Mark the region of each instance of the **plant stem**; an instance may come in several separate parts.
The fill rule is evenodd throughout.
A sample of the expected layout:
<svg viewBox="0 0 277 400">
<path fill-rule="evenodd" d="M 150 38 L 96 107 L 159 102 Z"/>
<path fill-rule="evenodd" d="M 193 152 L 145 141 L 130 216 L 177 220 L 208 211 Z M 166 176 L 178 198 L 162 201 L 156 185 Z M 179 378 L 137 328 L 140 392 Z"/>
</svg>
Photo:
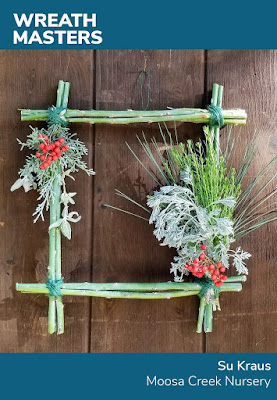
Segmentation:
<svg viewBox="0 0 277 400">
<path fill-rule="evenodd" d="M 169 283 L 152 283 L 152 284 L 136 283 L 65 283 L 61 285 L 61 292 L 65 295 L 72 295 L 108 297 L 113 293 L 115 293 L 120 297 L 126 297 L 127 293 L 131 293 L 133 298 L 135 295 L 145 297 L 144 295 L 153 294 L 162 295 L 165 299 L 171 293 L 178 293 L 176 294 L 187 293 L 184 295 L 192 295 L 199 294 L 202 288 L 201 285 L 193 283 L 176 283 L 173 282 Z M 26 293 L 49 293 L 49 291 L 44 283 L 36 284 L 28 283 L 30 284 L 19 283 L 15 286 L 17 290 Z M 230 292 L 243 290 L 240 283 L 225 283 L 221 288 L 221 292 Z"/>
<path fill-rule="evenodd" d="M 67 108 L 70 87 L 70 83 L 68 82 L 59 81 L 57 95 L 57 99 L 56 106 Z M 55 270 L 55 279 L 57 280 L 61 279 L 62 275 L 61 268 L 61 232 L 60 227 L 56 227 L 56 247 Z M 58 296 L 56 299 L 57 321 L 57 334 L 61 334 L 64 333 L 64 307 L 62 297 Z M 60 219 L 61 213 L 60 199 L 61 195 L 61 187 L 59 182 L 54 182 L 54 190 L 56 202 L 56 220 Z M 60 166 L 58 172 L 61 173 Z"/>
<path fill-rule="evenodd" d="M 228 277 L 226 281 L 227 282 L 245 282 L 247 279 L 248 278 L 244 275 L 239 275 L 241 276 L 236 276 Z"/>
<path fill-rule="evenodd" d="M 56 227 L 56 246 L 55 269 L 55 279 L 57 280 L 61 279 L 61 234 L 60 227 Z M 57 320 L 57 334 L 60 334 L 64 332 L 64 308 L 61 295 L 56 298 Z M 56 182 L 54 189 L 56 202 L 56 219 L 59 220 L 61 213 L 60 200 L 61 192 L 61 188 L 60 184 Z"/>
<path fill-rule="evenodd" d="M 190 111 L 187 109 L 173 109 L 175 110 L 150 111 L 132 111 L 132 110 L 121 112 L 123 111 L 98 111 L 92 110 L 88 111 L 74 110 L 67 110 L 64 117 L 70 122 L 77 122 L 94 124 L 98 123 L 107 124 L 117 124 L 144 123 L 162 122 L 171 121 L 177 121 L 199 123 L 209 123 L 210 119 L 210 113 L 206 110 L 198 109 Z M 244 110 L 223 110 L 224 120 L 226 124 L 245 125 L 247 116 Z M 33 120 L 40 121 L 45 121 L 48 117 L 48 110 L 21 110 L 21 121 L 28 121 Z"/>
<path fill-rule="evenodd" d="M 56 250 L 55 252 L 56 238 L 56 229 L 52 228 L 49 232 L 49 259 L 48 274 L 48 278 L 52 280 L 55 279 L 55 256 Z M 49 296 L 49 300 L 48 323 L 48 332 L 51 334 L 56 331 L 56 315 L 55 296 Z M 56 221 L 56 215 L 55 202 L 51 201 L 50 206 L 50 225 Z"/>
<path fill-rule="evenodd" d="M 61 79 L 58 84 L 57 94 L 56 107 L 61 107 L 62 103 L 62 101 L 64 94 L 64 88 L 65 84 Z M 48 116 L 48 111 L 43 111 L 44 114 Z"/>
<path fill-rule="evenodd" d="M 210 332 L 212 332 L 212 328 L 213 310 L 213 304 L 211 303 L 207 303 L 209 304 L 206 304 L 204 316 L 204 329 L 205 333 Z"/>
<path fill-rule="evenodd" d="M 111 299 L 109 298 L 148 299 L 167 299 L 197 295 L 199 292 L 199 290 L 193 291 L 181 291 L 181 290 L 162 292 L 142 292 L 120 291 L 104 291 L 82 290 L 78 289 L 74 290 L 70 289 L 61 289 L 62 295 L 79 296 L 97 297 Z M 23 288 L 22 284 L 18 284 L 18 289 L 23 293 L 43 293 L 47 294 L 50 291 L 46 288 Z"/>
<path fill-rule="evenodd" d="M 211 104 L 215 106 L 217 105 L 218 97 L 218 91 L 219 85 L 217 84 L 213 84 L 212 95 Z M 213 143 L 214 141 L 214 134 L 215 128 L 213 127 L 211 127 L 210 130 L 211 137 L 213 138 Z"/>
<path fill-rule="evenodd" d="M 220 142 L 220 128 L 218 127 L 216 127 L 214 133 L 214 146 L 215 150 L 217 153 L 217 159 L 219 163 Z M 217 101 L 216 105 L 221 108 L 222 106 L 223 90 L 223 86 L 219 85 L 218 88 Z"/>
<path fill-rule="evenodd" d="M 200 302 L 198 317 L 197 327 L 196 331 L 197 333 L 201 333 L 202 332 L 202 328 L 204 316 L 206 306 L 206 302 L 204 297 L 201 297 Z"/>
</svg>

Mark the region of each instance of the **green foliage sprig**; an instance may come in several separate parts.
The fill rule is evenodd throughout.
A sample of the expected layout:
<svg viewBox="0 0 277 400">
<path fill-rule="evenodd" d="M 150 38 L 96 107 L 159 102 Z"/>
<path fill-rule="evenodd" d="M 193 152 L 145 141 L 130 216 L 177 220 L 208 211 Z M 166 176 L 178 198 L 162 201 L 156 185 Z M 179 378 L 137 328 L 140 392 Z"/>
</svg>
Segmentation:
<svg viewBox="0 0 277 400">
<path fill-rule="evenodd" d="M 165 123 L 165 132 L 159 124 L 163 145 L 161 150 L 155 138 L 148 141 L 143 133 L 143 139 L 137 138 L 154 168 L 149 168 L 141 161 L 128 144 L 128 148 L 160 189 L 148 197 L 147 204 L 150 210 L 127 195 L 117 191 L 117 194 L 134 203 L 138 206 L 150 213 L 149 223 L 155 224 L 154 234 L 163 245 L 176 248 L 177 254 L 172 265 L 171 271 L 174 275 L 176 281 L 183 281 L 183 276 L 189 273 L 186 265 L 197 256 L 201 242 L 208 246 L 207 254 L 210 259 L 216 262 L 221 261 L 225 267 L 229 268 L 229 259 L 233 258 L 233 265 L 239 274 L 248 274 L 245 262 L 251 255 L 239 247 L 235 250 L 231 250 L 232 243 L 247 234 L 269 222 L 277 220 L 277 209 L 272 206 L 277 203 L 271 201 L 277 189 L 268 193 L 267 190 L 277 176 L 275 170 L 277 157 L 273 158 L 259 173 L 247 187 L 243 189 L 241 185 L 245 176 L 258 152 L 256 136 L 248 147 L 247 145 L 241 163 L 237 169 L 230 166 L 233 155 L 236 149 L 236 142 L 229 128 L 225 150 L 216 151 L 220 146 L 214 146 L 214 139 L 208 127 L 204 127 L 204 144 L 200 141 L 196 143 L 189 141 L 185 144 L 179 143 L 176 129 L 174 141 Z"/>
<path fill-rule="evenodd" d="M 81 170 L 85 171 L 89 175 L 95 175 L 94 171 L 88 168 L 86 163 L 82 159 L 84 155 L 87 155 L 88 151 L 84 143 L 77 138 L 75 134 L 70 133 L 69 129 L 57 124 L 49 126 L 47 130 L 43 128 L 41 129 L 31 127 L 31 132 L 27 137 L 26 143 L 18 140 L 22 150 L 26 148 L 35 152 L 39 152 L 41 143 L 47 144 L 44 138 L 45 134 L 49 139 L 49 143 L 53 143 L 62 137 L 68 146 L 68 151 L 64 152 L 57 160 L 52 162 L 48 168 L 44 169 L 41 168 L 42 163 L 40 158 L 36 156 L 36 153 L 27 156 L 25 164 L 19 172 L 20 177 L 11 187 L 12 191 L 22 187 L 27 191 L 33 189 L 38 191 L 39 195 L 38 199 L 39 203 L 33 215 L 35 223 L 40 218 L 44 221 L 44 211 L 48 211 L 51 202 L 53 202 L 55 197 L 54 188 L 54 184 L 55 180 L 64 189 L 60 198 L 60 202 L 63 206 L 62 218 L 55 222 L 56 226 L 61 226 L 61 231 L 69 240 L 71 237 L 71 231 L 70 222 L 78 222 L 81 218 L 77 212 L 68 212 L 69 204 L 75 204 L 73 197 L 76 193 L 66 193 L 66 177 L 74 178 L 71 174 Z M 50 229 L 54 226 L 50 225 Z"/>
</svg>

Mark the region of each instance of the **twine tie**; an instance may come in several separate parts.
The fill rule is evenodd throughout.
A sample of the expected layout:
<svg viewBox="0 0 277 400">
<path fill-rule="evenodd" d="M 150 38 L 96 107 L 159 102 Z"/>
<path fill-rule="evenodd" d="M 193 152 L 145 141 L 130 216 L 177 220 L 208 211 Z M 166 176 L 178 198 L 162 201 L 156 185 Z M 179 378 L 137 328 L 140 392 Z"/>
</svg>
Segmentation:
<svg viewBox="0 0 277 400">
<path fill-rule="evenodd" d="M 57 107 L 53 106 L 48 108 L 48 116 L 47 121 L 49 125 L 59 124 L 60 125 L 64 127 L 68 126 L 68 122 L 65 116 L 65 114 L 67 109 L 63 107 Z"/>
<path fill-rule="evenodd" d="M 58 297 L 64 296 L 63 295 L 61 291 L 61 286 L 64 282 L 63 278 L 62 278 L 58 280 L 56 280 L 48 279 L 46 282 L 46 286 L 49 290 L 49 296 L 53 296 Z"/>
<path fill-rule="evenodd" d="M 216 286 L 215 285 L 211 279 L 195 279 L 195 283 L 201 285 L 201 289 L 199 293 L 198 292 L 198 297 L 200 297 L 201 298 L 205 296 L 208 290 L 212 289 L 214 292 L 216 296 L 218 296 L 220 292 L 220 288 Z"/>
<path fill-rule="evenodd" d="M 220 128 L 224 125 L 224 118 L 222 112 L 222 108 L 214 105 L 209 105 L 207 108 L 207 109 L 210 113 L 210 126 L 212 126 Z"/>
</svg>

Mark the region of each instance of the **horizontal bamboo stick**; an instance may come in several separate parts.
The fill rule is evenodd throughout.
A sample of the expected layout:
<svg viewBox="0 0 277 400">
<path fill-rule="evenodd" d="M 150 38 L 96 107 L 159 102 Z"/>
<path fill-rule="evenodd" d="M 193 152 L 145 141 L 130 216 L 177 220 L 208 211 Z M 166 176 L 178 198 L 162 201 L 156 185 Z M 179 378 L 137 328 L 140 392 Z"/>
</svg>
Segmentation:
<svg viewBox="0 0 277 400">
<path fill-rule="evenodd" d="M 180 289 L 181 283 L 177 283 L 177 289 L 174 288 L 174 281 L 171 285 L 166 286 L 166 283 L 154 284 L 141 284 L 142 285 L 150 285 L 145 287 L 143 291 L 137 289 L 139 284 L 125 283 L 108 283 L 104 284 L 100 283 L 75 283 L 69 284 L 65 283 L 61 285 L 61 293 L 64 295 L 87 296 L 97 297 L 116 298 L 157 299 L 165 298 L 190 296 L 199 294 L 202 288 L 201 285 L 194 283 L 186 283 L 184 289 Z M 49 290 L 44 283 L 36 284 L 28 284 L 18 283 L 15 289 L 23 293 L 42 293 L 49 294 Z M 243 289 L 240 283 L 230 283 L 226 282 L 221 288 L 221 292 L 234 291 L 238 292 Z M 114 285 L 118 285 L 116 291 Z"/>
<path fill-rule="evenodd" d="M 211 115 L 209 111 L 202 109 L 186 109 L 182 108 L 180 109 L 145 111 L 128 110 L 126 111 L 119 111 L 87 110 L 67 110 L 64 115 L 68 122 L 80 122 L 94 124 L 98 123 L 107 124 L 120 124 L 141 123 L 143 122 L 148 123 L 157 122 L 176 121 L 198 123 L 209 123 Z M 222 110 L 225 124 L 243 125 L 246 124 L 247 113 L 243 110 L 235 109 L 233 110 Z M 23 109 L 21 112 L 21 121 L 45 121 L 48 117 L 48 110 L 29 110 Z"/>
</svg>

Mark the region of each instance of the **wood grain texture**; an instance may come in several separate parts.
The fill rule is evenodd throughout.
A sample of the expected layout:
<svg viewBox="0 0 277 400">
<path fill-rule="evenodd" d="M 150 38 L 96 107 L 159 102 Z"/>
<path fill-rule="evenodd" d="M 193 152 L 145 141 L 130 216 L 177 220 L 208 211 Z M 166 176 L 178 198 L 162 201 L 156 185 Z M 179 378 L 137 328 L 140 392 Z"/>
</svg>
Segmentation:
<svg viewBox="0 0 277 400">
<path fill-rule="evenodd" d="M 88 348 L 88 335 L 90 320 L 90 308 L 89 299 L 65 298 L 66 327 L 64 336 L 47 335 L 47 321 L 48 301 L 46 296 L 24 295 L 15 291 L 15 282 L 42 282 L 46 280 L 48 260 L 48 244 L 47 223 L 39 222 L 33 225 L 32 214 L 36 206 L 37 193 L 33 192 L 25 194 L 22 189 L 11 194 L 10 186 L 17 178 L 17 172 L 23 164 L 26 152 L 20 153 L 16 138 L 25 139 L 30 130 L 27 123 L 22 123 L 17 108 L 43 108 L 55 103 L 58 79 L 69 80 L 72 84 L 69 101 L 70 107 L 92 108 L 91 94 L 93 90 L 92 73 L 92 52 L 76 51 L 1 51 L 0 56 L 0 104 L 3 111 L 0 116 L 1 133 L 0 137 L 1 143 L 1 208 L 0 229 L 1 235 L 0 302 L 0 352 L 86 352 Z M 83 217 L 82 221 L 73 227 L 74 241 L 70 242 L 63 238 L 63 274 L 67 282 L 90 280 L 91 262 L 91 236 L 92 200 L 91 195 L 92 179 L 80 174 L 76 182 L 68 182 L 69 189 L 74 192 L 77 188 L 76 208 Z M 89 164 L 92 164 L 92 146 L 90 138 L 90 126 L 78 126 L 78 135 L 88 145 L 90 154 Z M 34 127 L 40 125 L 33 122 Z"/>
<path fill-rule="evenodd" d="M 167 248 L 161 247 L 153 235 L 153 227 L 143 220 L 103 207 L 107 203 L 137 213 L 138 209 L 115 195 L 114 189 L 118 189 L 140 201 L 145 202 L 146 195 L 153 190 L 153 181 L 135 159 L 125 145 L 126 140 L 146 164 L 147 160 L 136 138 L 143 131 L 148 139 L 154 135 L 161 146 L 161 139 L 157 125 L 149 125 L 145 125 L 112 127 L 99 126 L 95 128 L 96 145 L 95 166 L 96 170 L 95 183 L 93 281 L 100 282 L 123 281 L 152 282 L 172 280 L 169 270 L 174 253 Z M 97 51 L 96 62 L 96 101 L 97 109 L 114 110 L 141 109 L 140 90 L 138 80 L 139 73 L 145 64 L 151 80 L 150 102 L 149 109 L 165 109 L 166 107 L 203 106 L 204 69 L 204 51 L 131 51 Z M 158 301 L 92 299 L 92 312 L 91 351 L 100 352 L 198 352 L 202 350 L 202 335 L 195 334 L 195 327 L 198 303 L 198 298 L 192 298 Z M 201 134 L 201 127 L 182 123 L 178 128 L 180 138 L 196 137 Z M 143 94 L 147 95 L 146 87 L 143 85 Z"/>
<path fill-rule="evenodd" d="M 276 152 L 277 51 L 206 51 L 195 50 L 123 51 L 33 51 L 0 51 L 0 108 L 5 111 L 0 113 L 0 247 L 0 351 L 7 352 L 275 352 L 277 323 L 276 290 L 276 224 L 269 225 L 240 241 L 242 248 L 254 254 L 249 264 L 250 277 L 239 294 L 224 293 L 221 298 L 222 312 L 215 312 L 213 333 L 205 335 L 195 334 L 198 305 L 197 297 L 181 299 L 153 301 L 94 299 L 65 297 L 65 335 L 47 335 L 47 300 L 46 296 L 26 295 L 15 292 L 15 282 L 43 282 L 46 278 L 48 251 L 47 223 L 32 224 L 32 214 L 36 205 L 36 193 L 30 192 L 26 194 L 21 190 L 11 193 L 9 189 L 24 161 L 26 153 L 20 153 L 15 137 L 25 140 L 29 124 L 21 122 L 17 107 L 43 108 L 55 102 L 58 79 L 68 80 L 72 83 L 69 102 L 71 108 L 116 110 L 141 109 L 138 75 L 145 65 L 151 79 L 150 109 L 163 109 L 167 107 L 203 107 L 209 100 L 208 92 L 214 81 L 224 85 L 224 108 L 245 108 L 250 116 L 246 127 L 235 128 L 239 151 L 234 161 L 238 163 L 242 150 L 255 131 L 262 131 L 259 143 L 260 154 L 247 176 L 249 180 Z M 73 241 L 63 240 L 63 273 L 67 282 L 164 281 L 173 279 L 168 270 L 175 252 L 161 246 L 153 235 L 153 227 L 143 220 L 106 208 L 103 204 L 111 204 L 137 213 L 137 208 L 115 195 L 116 188 L 141 201 L 145 201 L 146 194 L 153 189 L 153 183 L 126 147 L 126 140 L 142 159 L 147 162 L 136 138 L 143 130 L 147 138 L 155 137 L 162 144 L 157 125 L 116 126 L 91 126 L 78 124 L 71 127 L 89 148 L 88 164 L 96 169 L 96 176 L 91 179 L 79 173 L 76 182 L 68 181 L 71 191 L 77 190 L 76 207 L 83 219 L 73 227 Z M 179 123 L 178 130 L 181 140 L 189 138 L 197 139 L 201 134 L 201 126 Z M 147 89 L 144 83 L 143 93 L 146 100 Z M 45 124 L 32 123 L 38 127 Z M 221 135 L 224 142 L 224 130 Z"/>
<path fill-rule="evenodd" d="M 277 346 L 276 336 L 277 330 L 277 276 L 276 263 L 277 259 L 276 236 L 277 223 L 273 223 L 253 232 L 238 242 L 244 250 L 251 252 L 252 256 L 248 263 L 249 269 L 249 278 L 243 286 L 243 291 L 236 296 L 232 294 L 224 294 L 221 301 L 222 311 L 216 313 L 213 333 L 206 336 L 206 351 L 211 352 L 277 352 Z M 234 160 L 236 166 L 240 162 L 243 150 L 251 140 L 255 132 L 260 132 L 259 145 L 259 153 L 252 165 L 246 177 L 244 185 L 255 177 L 260 169 L 268 163 L 276 153 L 272 144 L 276 135 L 277 118 L 276 111 L 277 87 L 277 51 L 229 51 L 209 51 L 207 59 L 207 81 L 209 89 L 214 81 L 224 85 L 224 93 L 223 106 L 227 108 L 240 107 L 245 109 L 248 114 L 248 121 L 246 126 L 242 128 L 235 128 L 235 133 L 238 143 L 238 150 Z M 224 142 L 224 130 L 221 136 Z M 275 187 L 271 184 L 270 191 Z"/>
</svg>

